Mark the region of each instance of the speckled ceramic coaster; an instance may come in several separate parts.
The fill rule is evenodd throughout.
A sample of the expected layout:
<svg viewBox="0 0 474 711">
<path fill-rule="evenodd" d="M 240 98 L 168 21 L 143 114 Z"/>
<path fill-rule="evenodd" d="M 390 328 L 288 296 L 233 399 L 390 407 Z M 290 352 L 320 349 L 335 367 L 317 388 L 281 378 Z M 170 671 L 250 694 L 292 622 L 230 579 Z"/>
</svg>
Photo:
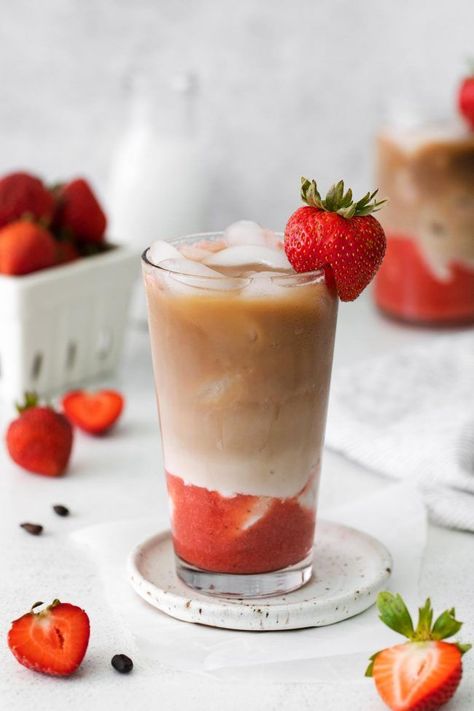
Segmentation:
<svg viewBox="0 0 474 711">
<path fill-rule="evenodd" d="M 318 520 L 314 557 L 314 571 L 311 580 L 299 590 L 280 596 L 266 598 L 241 600 L 203 595 L 189 588 L 177 578 L 170 531 L 160 533 L 142 543 L 131 553 L 128 563 L 129 580 L 135 591 L 152 606 L 173 617 L 184 621 L 231 629 L 255 631 L 285 630 L 328 625 L 358 614 L 374 604 L 376 595 L 383 587 L 391 572 L 392 562 L 389 552 L 378 540 L 360 531 L 336 523 Z"/>
</svg>

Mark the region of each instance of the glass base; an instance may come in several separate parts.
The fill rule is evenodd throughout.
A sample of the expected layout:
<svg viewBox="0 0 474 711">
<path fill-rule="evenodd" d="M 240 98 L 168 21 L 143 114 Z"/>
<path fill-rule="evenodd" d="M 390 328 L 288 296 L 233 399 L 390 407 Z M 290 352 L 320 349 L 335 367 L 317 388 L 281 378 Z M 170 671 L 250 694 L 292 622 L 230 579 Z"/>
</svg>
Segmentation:
<svg viewBox="0 0 474 711">
<path fill-rule="evenodd" d="M 237 574 L 210 572 L 192 566 L 176 556 L 176 572 L 181 581 L 194 590 L 202 594 L 242 599 L 251 598 L 260 598 L 280 595 L 294 591 L 300 588 L 310 580 L 312 573 L 312 552 L 305 559 L 292 566 L 272 572 L 251 574 Z"/>
</svg>

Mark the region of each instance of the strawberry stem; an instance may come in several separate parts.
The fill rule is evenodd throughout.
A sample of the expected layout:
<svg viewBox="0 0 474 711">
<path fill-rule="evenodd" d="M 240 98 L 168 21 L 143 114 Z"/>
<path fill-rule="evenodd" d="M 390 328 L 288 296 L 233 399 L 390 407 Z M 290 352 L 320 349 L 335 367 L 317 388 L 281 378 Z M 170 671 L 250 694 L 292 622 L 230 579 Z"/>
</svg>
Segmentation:
<svg viewBox="0 0 474 711">
<path fill-rule="evenodd" d="M 380 592 L 377 598 L 377 604 L 380 614 L 380 619 L 393 630 L 403 635 L 412 641 L 442 640 L 454 635 L 462 628 L 462 622 L 455 619 L 455 612 L 454 608 L 445 611 L 433 622 L 433 610 L 429 597 L 423 606 L 419 608 L 418 624 L 415 630 L 409 611 L 400 595 L 394 595 L 389 592 Z"/>
<path fill-rule="evenodd" d="M 24 395 L 24 403 L 15 403 L 17 411 L 21 414 L 27 410 L 38 405 L 39 399 L 37 393 L 30 391 L 26 391 Z"/>
<path fill-rule="evenodd" d="M 352 191 L 350 188 L 346 191 L 342 180 L 332 186 L 329 190 L 324 200 L 321 196 L 315 180 L 309 180 L 302 176 L 301 181 L 301 198 L 307 205 L 338 214 L 347 219 L 357 216 L 363 216 L 368 215 L 381 209 L 386 200 L 382 200 L 378 201 L 375 199 L 378 191 L 370 192 L 357 201 L 354 201 Z"/>
</svg>

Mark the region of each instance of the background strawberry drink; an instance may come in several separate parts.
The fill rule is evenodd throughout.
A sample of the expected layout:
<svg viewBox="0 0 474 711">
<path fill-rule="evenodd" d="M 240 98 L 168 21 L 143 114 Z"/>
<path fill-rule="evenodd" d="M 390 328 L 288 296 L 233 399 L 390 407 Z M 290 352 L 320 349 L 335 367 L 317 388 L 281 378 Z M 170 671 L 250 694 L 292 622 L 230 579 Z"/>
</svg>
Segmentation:
<svg viewBox="0 0 474 711">
<path fill-rule="evenodd" d="M 144 275 L 148 301 L 150 332 L 174 544 L 179 574 L 187 583 L 204 590 L 243 596 L 274 593 L 298 587 L 310 578 L 316 504 L 337 310 L 337 297 L 329 291 L 320 271 L 296 276 L 286 258 L 279 237 L 248 223 L 238 223 L 223 234 L 207 239 L 191 238 L 174 244 L 156 243 L 144 256 Z"/>
<path fill-rule="evenodd" d="M 378 306 L 389 314 L 411 321 L 442 324 L 474 322 L 474 134 L 460 127 L 428 126 L 422 128 L 386 131 L 378 138 L 378 181 L 380 189 L 390 199 L 380 218 L 388 238 L 387 253 L 376 279 L 375 296 Z"/>
</svg>

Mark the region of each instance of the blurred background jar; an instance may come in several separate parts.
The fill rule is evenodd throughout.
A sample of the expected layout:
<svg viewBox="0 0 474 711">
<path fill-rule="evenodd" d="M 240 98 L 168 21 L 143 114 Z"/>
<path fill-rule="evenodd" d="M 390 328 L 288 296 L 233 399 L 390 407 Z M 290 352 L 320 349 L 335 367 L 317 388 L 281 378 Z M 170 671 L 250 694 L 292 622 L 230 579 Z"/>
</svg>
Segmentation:
<svg viewBox="0 0 474 711">
<path fill-rule="evenodd" d="M 460 119 L 424 121 L 416 110 L 410 112 L 399 110 L 397 118 L 378 134 L 376 144 L 376 159 L 377 181 L 381 195 L 389 199 L 379 217 L 385 229 L 388 241 L 386 256 L 377 277 L 374 290 L 375 300 L 379 308 L 388 315 L 410 322 L 432 325 L 452 325 L 474 323 L 474 134 Z"/>
<path fill-rule="evenodd" d="M 112 157 L 107 193 L 107 201 L 110 217 L 110 231 L 115 240 L 135 249 L 138 257 L 149 244 L 156 240 L 169 240 L 184 234 L 208 230 L 209 181 L 204 161 L 198 122 L 199 87 L 196 75 L 188 71 L 155 78 L 152 74 L 138 73 L 129 83 L 129 118 L 116 144 Z M 147 313 L 140 284 L 132 306 L 134 320 L 145 321 Z M 137 276 L 139 272 L 139 262 L 137 258 Z"/>
</svg>

